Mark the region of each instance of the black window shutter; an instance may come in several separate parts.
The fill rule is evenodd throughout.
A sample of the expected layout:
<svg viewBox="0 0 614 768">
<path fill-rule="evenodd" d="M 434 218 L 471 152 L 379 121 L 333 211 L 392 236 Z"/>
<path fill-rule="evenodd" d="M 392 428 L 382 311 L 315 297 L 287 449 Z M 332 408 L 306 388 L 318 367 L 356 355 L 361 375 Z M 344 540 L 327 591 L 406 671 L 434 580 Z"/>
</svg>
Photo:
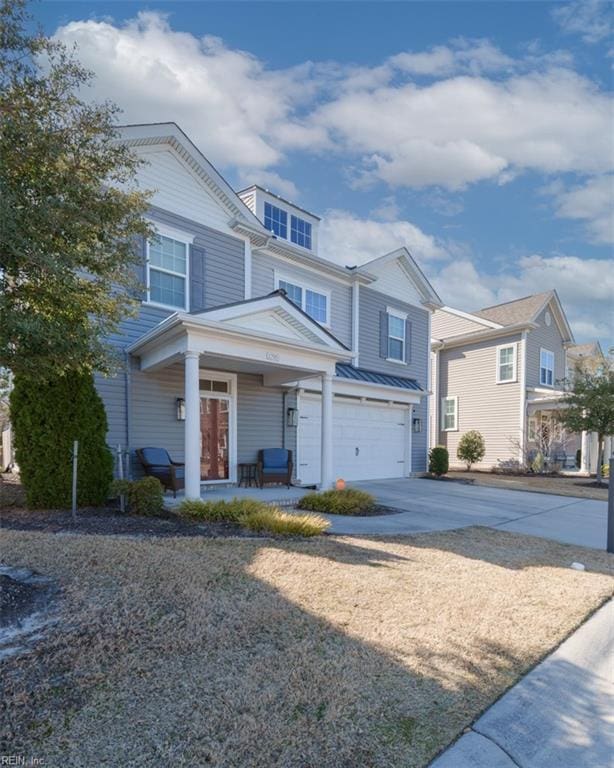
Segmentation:
<svg viewBox="0 0 614 768">
<path fill-rule="evenodd" d="M 380 311 L 380 357 L 386 359 L 388 356 L 388 337 L 389 333 L 388 326 L 388 314 L 384 311 Z"/>
<path fill-rule="evenodd" d="M 190 245 L 190 302 L 189 311 L 194 312 L 202 311 L 206 308 L 205 295 L 205 250 L 199 246 Z"/>
<path fill-rule="evenodd" d="M 134 248 L 136 256 L 135 267 L 135 273 L 138 284 L 134 297 L 142 301 L 146 301 L 147 297 L 147 280 L 146 259 L 147 255 L 146 240 L 145 236 L 136 236 L 134 239 Z"/>
<path fill-rule="evenodd" d="M 412 334 L 412 325 L 410 320 L 406 320 L 405 348 L 405 362 L 410 364 L 411 360 Z"/>
</svg>

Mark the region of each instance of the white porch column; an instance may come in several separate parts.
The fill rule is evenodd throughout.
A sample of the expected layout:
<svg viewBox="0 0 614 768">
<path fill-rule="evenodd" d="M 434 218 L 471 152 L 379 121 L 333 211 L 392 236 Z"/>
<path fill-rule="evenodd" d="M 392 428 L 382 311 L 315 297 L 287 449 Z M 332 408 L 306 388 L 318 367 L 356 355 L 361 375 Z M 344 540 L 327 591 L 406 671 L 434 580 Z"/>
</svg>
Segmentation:
<svg viewBox="0 0 614 768">
<path fill-rule="evenodd" d="M 581 465 L 580 470 L 585 473 L 590 473 L 590 457 L 589 440 L 589 436 L 588 432 L 584 430 L 581 434 Z"/>
<path fill-rule="evenodd" d="M 333 428 L 333 401 L 332 378 L 332 374 L 322 374 L 321 421 L 321 478 L 320 487 L 327 490 L 333 486 L 333 459 L 332 450 Z"/>
<path fill-rule="evenodd" d="M 200 499 L 200 398 L 199 375 L 199 353 L 188 351 L 184 355 L 185 378 L 185 498 L 190 499 Z"/>
</svg>

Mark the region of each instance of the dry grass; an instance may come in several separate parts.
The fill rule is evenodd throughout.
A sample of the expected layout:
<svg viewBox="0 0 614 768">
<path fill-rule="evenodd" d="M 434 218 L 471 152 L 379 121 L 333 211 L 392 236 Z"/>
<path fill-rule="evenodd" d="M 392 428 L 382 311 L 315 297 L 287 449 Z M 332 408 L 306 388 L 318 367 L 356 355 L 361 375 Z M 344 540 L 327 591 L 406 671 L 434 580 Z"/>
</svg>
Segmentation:
<svg viewBox="0 0 614 768">
<path fill-rule="evenodd" d="M 175 539 L 134 540 L 99 536 L 64 536 L 18 531 L 2 531 L 2 550 L 11 565 L 25 565 L 55 577 L 63 588 L 64 622 L 41 642 L 36 660 L 26 656 L 6 660 L 2 666 L 2 753 L 44 756 L 46 766 L 161 765 L 237 768 L 342 768 L 422 766 L 522 674 L 571 631 L 613 591 L 607 554 L 487 529 L 476 528 L 399 539 L 225 540 Z M 590 570 L 580 573 L 569 568 L 571 560 L 582 560 Z"/>
<path fill-rule="evenodd" d="M 285 535 L 309 537 L 321 535 L 330 527 L 330 522 L 321 516 L 313 514 L 291 514 L 276 508 L 269 507 L 248 513 L 239 519 L 240 523 L 250 530 L 262 533 L 269 533 L 277 535 Z"/>
<path fill-rule="evenodd" d="M 446 477 L 452 479 L 472 482 L 479 485 L 544 493 L 607 501 L 608 495 L 608 486 L 595 487 L 595 479 L 590 477 L 535 475 L 517 475 L 479 471 L 450 471 Z"/>
</svg>

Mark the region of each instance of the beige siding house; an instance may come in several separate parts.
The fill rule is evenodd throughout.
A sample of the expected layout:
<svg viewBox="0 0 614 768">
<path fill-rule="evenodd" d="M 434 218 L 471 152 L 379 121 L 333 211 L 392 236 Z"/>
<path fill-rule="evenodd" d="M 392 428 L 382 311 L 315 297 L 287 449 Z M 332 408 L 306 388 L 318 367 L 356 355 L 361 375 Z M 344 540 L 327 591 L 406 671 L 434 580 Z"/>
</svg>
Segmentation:
<svg viewBox="0 0 614 768">
<path fill-rule="evenodd" d="M 463 466 L 457 455 L 459 440 L 468 430 L 477 430 L 483 435 L 486 447 L 485 459 L 476 467 L 482 469 L 501 468 L 532 461 L 539 451 L 550 464 L 567 469 L 576 468 L 577 450 L 581 451 L 580 469 L 595 472 L 597 456 L 596 435 L 564 435 L 553 416 L 563 396 L 563 381 L 580 358 L 601 353 L 598 345 L 576 345 L 556 291 L 549 291 L 468 313 L 447 306 L 437 310 L 432 319 L 431 389 L 432 393 L 429 428 L 430 446 L 443 445 L 449 450 L 451 467 Z"/>
</svg>

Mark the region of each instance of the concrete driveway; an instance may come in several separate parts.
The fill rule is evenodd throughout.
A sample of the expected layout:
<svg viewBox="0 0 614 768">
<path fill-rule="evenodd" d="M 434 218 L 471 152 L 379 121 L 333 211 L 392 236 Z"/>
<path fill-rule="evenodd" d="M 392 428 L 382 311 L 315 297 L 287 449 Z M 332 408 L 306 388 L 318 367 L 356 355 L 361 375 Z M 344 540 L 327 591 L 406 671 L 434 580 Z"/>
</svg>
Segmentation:
<svg viewBox="0 0 614 768">
<path fill-rule="evenodd" d="M 343 534 L 406 534 L 451 529 L 479 525 L 553 539 L 561 542 L 602 549 L 606 546 L 607 502 L 471 485 L 454 482 L 414 478 L 359 482 L 350 485 L 372 492 L 381 504 L 405 510 L 399 514 L 358 518 L 330 515 L 332 526 L 329 532 Z"/>
</svg>

